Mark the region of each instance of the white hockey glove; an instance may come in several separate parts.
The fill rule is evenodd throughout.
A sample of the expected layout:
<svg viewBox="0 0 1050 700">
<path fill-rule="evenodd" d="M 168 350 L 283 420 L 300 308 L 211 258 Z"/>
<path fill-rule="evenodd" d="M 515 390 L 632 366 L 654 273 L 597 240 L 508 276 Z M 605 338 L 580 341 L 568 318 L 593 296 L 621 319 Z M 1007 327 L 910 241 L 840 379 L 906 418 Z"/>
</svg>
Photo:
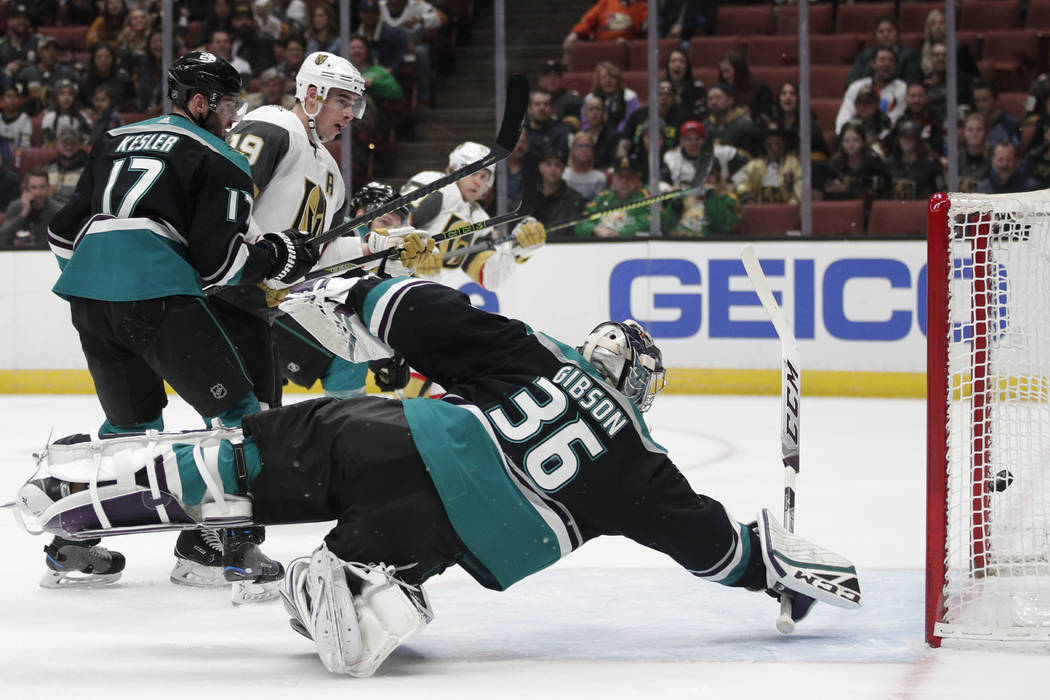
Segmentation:
<svg viewBox="0 0 1050 700">
<path fill-rule="evenodd" d="M 394 353 L 390 347 L 371 334 L 357 315 L 346 303 L 350 290 L 361 278 L 332 277 L 303 283 L 292 288 L 278 307 L 289 314 L 329 351 L 351 362 L 359 363 L 391 357 Z"/>
<path fill-rule="evenodd" d="M 413 274 L 421 266 L 428 270 L 432 269 L 435 263 L 440 267 L 440 252 L 435 251 L 434 241 L 427 232 L 409 227 L 403 227 L 394 229 L 377 229 L 367 234 L 366 243 L 370 252 L 374 253 L 393 248 L 398 250 L 398 254 L 387 258 L 386 273 L 396 276 L 407 276 Z"/>
<path fill-rule="evenodd" d="M 515 238 L 515 251 L 516 257 L 522 260 L 528 259 L 533 253 L 546 243 L 546 230 L 543 224 L 533 217 L 526 217 L 513 229 L 512 234 Z"/>
</svg>

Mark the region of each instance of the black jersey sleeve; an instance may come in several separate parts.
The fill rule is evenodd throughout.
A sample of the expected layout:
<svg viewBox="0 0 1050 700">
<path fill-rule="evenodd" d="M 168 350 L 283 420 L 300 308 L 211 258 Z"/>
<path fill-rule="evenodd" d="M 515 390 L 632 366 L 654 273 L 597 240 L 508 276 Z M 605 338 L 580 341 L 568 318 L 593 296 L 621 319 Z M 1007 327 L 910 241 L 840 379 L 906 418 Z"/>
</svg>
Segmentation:
<svg viewBox="0 0 1050 700">
<path fill-rule="evenodd" d="M 278 165 L 287 153 L 289 148 L 289 135 L 287 130 L 270 122 L 259 120 L 241 120 L 226 138 L 231 147 L 245 155 L 249 163 L 256 194 L 264 190 L 269 184 Z"/>
<path fill-rule="evenodd" d="M 77 233 L 91 214 L 92 208 L 92 195 L 94 188 L 94 172 L 96 160 L 94 148 L 90 154 L 87 162 L 71 198 L 55 215 L 49 224 L 49 240 L 52 246 L 58 245 L 71 251 Z"/>
</svg>

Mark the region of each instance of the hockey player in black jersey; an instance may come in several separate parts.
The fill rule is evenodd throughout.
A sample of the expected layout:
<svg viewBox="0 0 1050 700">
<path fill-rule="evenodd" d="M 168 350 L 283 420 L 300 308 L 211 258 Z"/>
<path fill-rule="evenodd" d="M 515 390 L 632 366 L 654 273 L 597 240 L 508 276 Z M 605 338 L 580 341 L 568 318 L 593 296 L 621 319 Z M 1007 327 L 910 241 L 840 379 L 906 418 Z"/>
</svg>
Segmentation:
<svg viewBox="0 0 1050 700">
<path fill-rule="evenodd" d="M 239 427 L 242 417 L 260 408 L 240 358 L 210 309 L 203 292 L 204 286 L 293 282 L 308 270 L 316 258 L 298 231 L 268 233 L 254 246 L 245 240 L 254 192 L 247 161 L 221 139 L 240 111 L 241 78 L 229 63 L 208 53 L 192 52 L 175 61 L 168 74 L 168 90 L 174 106 L 171 114 L 111 130 L 95 143 L 72 199 L 51 221 L 48 240 L 62 271 L 53 291 L 70 302 L 71 313 L 106 420 L 98 432 L 102 436 L 161 429 L 166 380 L 208 423 Z M 97 557 L 86 565 L 68 549 L 75 544 L 57 541 L 48 552 L 49 575 L 43 585 L 91 581 L 94 575 L 118 575 L 124 559 L 96 548 Z M 222 548 L 206 548 L 209 552 L 230 551 L 258 543 L 260 536 L 227 534 Z M 261 578 L 280 578 L 280 564 L 269 561 Z M 191 537 L 176 547 L 177 555 L 191 553 Z M 74 568 L 88 576 L 76 578 Z"/>
<path fill-rule="evenodd" d="M 861 604 L 856 571 L 849 561 L 784 530 L 765 509 L 751 526 L 733 519 L 718 500 L 696 493 L 647 430 L 642 414 L 663 386 L 662 356 L 648 333 L 633 321 L 601 323 L 575 348 L 512 320 L 474 308 L 465 294 L 419 279 L 370 277 L 300 285 L 281 305 L 304 320 L 310 307 L 333 322 L 333 334 L 316 333 L 352 360 L 395 350 L 449 389 L 444 399 L 392 400 L 373 396 L 342 400 L 317 399 L 245 417 L 242 435 L 170 434 L 147 447 L 143 439 L 99 448 L 51 446 L 43 467 L 19 493 L 20 510 L 29 528 L 89 537 L 106 517 L 140 529 L 167 527 L 141 496 L 162 480 L 168 520 L 194 526 L 196 513 L 240 514 L 266 524 L 337 520 L 318 551 L 291 564 L 283 593 L 296 630 L 313 640 L 327 669 L 355 676 L 370 676 L 397 645 L 424 627 L 432 616 L 422 583 L 456 563 L 487 588 L 501 590 L 549 565 L 598 535 L 620 535 L 667 554 L 700 579 L 749 590 L 794 590 L 798 620 L 816 599 L 851 609 Z M 95 479 L 98 503 L 83 489 Z"/>
</svg>

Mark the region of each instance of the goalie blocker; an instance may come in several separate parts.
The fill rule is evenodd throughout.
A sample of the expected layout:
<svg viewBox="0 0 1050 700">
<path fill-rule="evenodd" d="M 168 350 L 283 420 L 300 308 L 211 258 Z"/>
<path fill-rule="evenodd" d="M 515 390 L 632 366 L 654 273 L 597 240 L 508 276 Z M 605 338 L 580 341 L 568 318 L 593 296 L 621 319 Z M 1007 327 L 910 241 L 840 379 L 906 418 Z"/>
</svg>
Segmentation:
<svg viewBox="0 0 1050 700">
<path fill-rule="evenodd" d="M 662 356 L 651 336 L 636 322 L 602 322 L 573 347 L 509 319 L 474 308 L 467 297 L 442 285 L 411 279 L 362 278 L 351 286 L 334 285 L 335 300 L 319 316 L 344 314 L 342 328 L 331 336 L 369 334 L 355 342 L 354 351 L 392 349 L 449 389 L 446 400 L 394 400 L 370 396 L 344 400 L 316 399 L 248 416 L 241 431 L 150 435 L 123 439 L 122 449 L 93 443 L 52 454 L 20 495 L 19 506 L 30 522 L 68 536 L 195 525 L 191 520 L 238 516 L 262 524 L 338 521 L 312 558 L 292 565 L 286 590 L 295 629 L 312 638 L 326 667 L 353 675 L 370 675 L 396 646 L 423 627 L 431 615 L 419 585 L 457 563 L 485 587 L 499 591 L 548 566 L 600 534 L 620 535 L 667 554 L 700 580 L 759 591 L 794 590 L 798 619 L 808 611 L 805 598 L 849 608 L 861 604 L 855 571 L 848 561 L 780 528 L 767 512 L 751 527 L 732 518 L 719 501 L 697 493 L 650 436 L 642 415 L 663 385 Z M 304 294 L 314 306 L 326 292 L 313 285 L 288 297 Z"/>
</svg>

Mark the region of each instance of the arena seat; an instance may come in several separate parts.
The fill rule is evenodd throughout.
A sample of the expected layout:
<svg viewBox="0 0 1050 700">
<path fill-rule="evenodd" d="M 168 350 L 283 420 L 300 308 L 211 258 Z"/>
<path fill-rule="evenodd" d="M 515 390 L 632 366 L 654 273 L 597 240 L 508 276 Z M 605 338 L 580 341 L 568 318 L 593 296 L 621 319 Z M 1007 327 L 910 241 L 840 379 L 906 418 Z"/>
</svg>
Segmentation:
<svg viewBox="0 0 1050 700">
<path fill-rule="evenodd" d="M 811 99 L 811 107 L 817 118 L 818 122 L 822 128 L 834 128 L 836 118 L 841 105 L 842 99 L 834 97 L 816 97 Z"/>
<path fill-rule="evenodd" d="M 963 3 L 960 8 L 960 22 L 959 26 L 960 30 L 988 31 L 1022 28 L 1020 4 L 1019 0 L 971 0 Z"/>
<path fill-rule="evenodd" d="M 720 58 L 730 50 L 741 51 L 745 49 L 739 36 L 704 36 L 700 37 L 694 37 L 690 40 L 688 53 L 691 65 L 695 68 L 710 67 L 717 68 L 717 64 Z"/>
<path fill-rule="evenodd" d="M 898 11 L 897 20 L 901 32 L 924 32 L 926 19 L 929 13 L 935 9 L 944 12 L 944 2 L 901 2 Z"/>
<path fill-rule="evenodd" d="M 600 62 L 609 61 L 622 70 L 626 70 L 628 66 L 628 50 L 625 42 L 613 41 L 591 42 L 577 41 L 569 45 L 566 51 L 566 70 L 571 72 L 590 71 Z"/>
<path fill-rule="evenodd" d="M 742 233 L 746 235 L 783 235 L 786 231 L 800 230 L 801 224 L 798 205 L 792 204 L 746 204 L 741 208 L 742 220 Z"/>
<path fill-rule="evenodd" d="M 758 6 L 722 5 L 718 7 L 715 26 L 718 35 L 741 35 L 772 34 L 775 27 L 775 17 L 773 4 Z"/>
<path fill-rule="evenodd" d="M 982 60 L 993 62 L 994 76 L 991 77 L 1001 91 L 1016 90 L 1024 90 L 1028 88 L 1040 58 L 1039 42 L 1034 30 L 1000 30 L 984 32 L 982 36 Z"/>
<path fill-rule="evenodd" d="M 799 71 L 798 66 L 752 66 L 750 72 L 752 81 L 766 85 L 772 92 L 776 93 L 780 85 L 786 82 L 791 82 L 798 83 Z"/>
<path fill-rule="evenodd" d="M 1022 121 L 1025 116 L 1025 103 L 1028 97 L 1028 93 L 1024 92 L 1005 92 L 1000 94 L 999 99 L 1000 107 L 1009 114 Z"/>
<path fill-rule="evenodd" d="M 628 58 L 628 70 L 648 70 L 648 40 L 633 40 L 627 42 Z M 674 49 L 679 47 L 681 42 L 675 39 L 659 39 L 657 47 L 657 60 L 661 75 L 668 55 Z"/>
<path fill-rule="evenodd" d="M 1030 0 L 1025 25 L 1026 28 L 1043 30 L 1050 29 L 1050 0 Z"/>
<path fill-rule="evenodd" d="M 811 97 L 835 97 L 841 100 L 845 92 L 845 82 L 852 68 L 852 65 L 812 65 L 810 70 L 811 84 Z"/>
<path fill-rule="evenodd" d="M 75 51 L 87 51 L 86 38 L 89 28 L 86 24 L 82 26 L 41 26 L 36 29 L 38 34 L 54 37 L 58 41 L 69 39 L 73 40 Z"/>
<path fill-rule="evenodd" d="M 798 65 L 799 59 L 799 52 L 798 37 L 789 35 L 779 35 L 775 36 L 755 36 L 747 39 L 747 60 L 750 66 Z"/>
<path fill-rule="evenodd" d="M 125 125 L 136 123 L 155 116 L 147 113 L 127 112 L 123 112 L 121 115 Z"/>
<path fill-rule="evenodd" d="M 810 4 L 808 9 L 809 29 L 811 35 L 822 34 L 831 34 L 834 29 L 834 5 L 830 2 L 820 4 Z M 776 30 L 778 34 L 797 34 L 799 29 L 797 5 L 792 4 L 779 7 Z"/>
<path fill-rule="evenodd" d="M 576 91 L 581 95 L 586 95 L 590 93 L 593 80 L 593 73 L 589 71 L 581 72 L 566 72 L 563 76 L 563 83 L 567 89 Z"/>
<path fill-rule="evenodd" d="M 852 65 L 860 49 L 859 43 L 854 35 L 811 35 L 810 44 L 810 59 L 811 65 Z"/>
<path fill-rule="evenodd" d="M 864 35 L 870 35 L 874 33 L 876 19 L 885 16 L 895 17 L 895 2 L 871 2 L 871 3 L 839 4 L 835 24 L 835 33 L 840 35 L 849 33 Z"/>
<path fill-rule="evenodd" d="M 924 200 L 901 201 L 889 200 L 877 200 L 872 204 L 868 226 L 868 234 L 872 236 L 887 235 L 925 235 L 927 230 L 927 216 L 928 202 Z"/>
<path fill-rule="evenodd" d="M 57 149 L 53 148 L 42 148 L 28 147 L 20 150 L 20 160 L 18 170 L 19 175 L 23 177 L 26 172 L 35 167 L 44 166 L 53 160 L 57 155 Z"/>
<path fill-rule="evenodd" d="M 814 201 L 812 207 L 812 235 L 817 236 L 823 236 L 864 235 L 864 203 L 863 199 L 839 201 Z"/>
</svg>

